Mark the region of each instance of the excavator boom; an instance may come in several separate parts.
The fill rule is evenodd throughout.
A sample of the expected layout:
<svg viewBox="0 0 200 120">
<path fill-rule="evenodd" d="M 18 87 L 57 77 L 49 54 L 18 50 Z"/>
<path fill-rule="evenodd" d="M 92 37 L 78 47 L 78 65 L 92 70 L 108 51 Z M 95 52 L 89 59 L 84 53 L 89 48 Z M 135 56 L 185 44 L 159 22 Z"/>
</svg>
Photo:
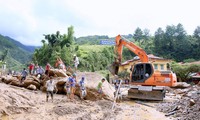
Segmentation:
<svg viewBox="0 0 200 120">
<path fill-rule="evenodd" d="M 133 52 L 140 58 L 141 62 L 149 62 L 148 56 L 147 55 L 145 51 L 133 43 L 128 40 L 127 40 L 120 35 L 118 35 L 115 40 L 116 45 L 115 48 L 116 51 L 118 55 L 118 59 L 121 64 L 122 55 L 123 47 L 124 46 Z"/>
</svg>

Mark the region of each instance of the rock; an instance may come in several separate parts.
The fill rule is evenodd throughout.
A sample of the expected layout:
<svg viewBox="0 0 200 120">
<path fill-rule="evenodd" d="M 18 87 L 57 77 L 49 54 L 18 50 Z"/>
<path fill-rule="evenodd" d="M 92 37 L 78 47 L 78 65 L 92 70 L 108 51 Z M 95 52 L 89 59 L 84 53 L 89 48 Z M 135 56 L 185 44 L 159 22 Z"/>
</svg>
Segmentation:
<svg viewBox="0 0 200 120">
<path fill-rule="evenodd" d="M 31 76 L 32 79 L 37 82 L 40 83 L 40 80 L 35 76 Z"/>
<path fill-rule="evenodd" d="M 20 81 L 18 80 L 13 80 L 8 84 L 16 86 L 20 86 Z"/>
<path fill-rule="evenodd" d="M 28 86 L 27 89 L 34 90 L 36 90 L 37 89 L 35 85 L 32 84 Z"/>
<path fill-rule="evenodd" d="M 36 86 L 37 89 L 40 89 L 40 85 L 41 86 L 38 82 L 31 80 L 28 79 L 24 81 L 24 83 L 20 86 L 27 88 L 30 84 L 31 86 L 31 84 Z"/>
<path fill-rule="evenodd" d="M 195 105 L 195 101 L 192 99 L 190 99 L 189 102 L 190 102 L 190 106 L 191 106 Z"/>
<path fill-rule="evenodd" d="M 7 84 L 8 84 L 14 80 L 19 80 L 17 78 L 10 76 L 2 76 L 2 82 L 6 83 Z"/>
<path fill-rule="evenodd" d="M 65 74 L 66 71 L 59 69 L 50 69 L 49 72 L 49 76 L 63 77 L 67 77 L 66 72 Z"/>
<path fill-rule="evenodd" d="M 176 88 L 186 88 L 191 86 L 191 85 L 185 82 L 178 82 L 175 84 L 176 85 L 172 87 Z"/>
</svg>

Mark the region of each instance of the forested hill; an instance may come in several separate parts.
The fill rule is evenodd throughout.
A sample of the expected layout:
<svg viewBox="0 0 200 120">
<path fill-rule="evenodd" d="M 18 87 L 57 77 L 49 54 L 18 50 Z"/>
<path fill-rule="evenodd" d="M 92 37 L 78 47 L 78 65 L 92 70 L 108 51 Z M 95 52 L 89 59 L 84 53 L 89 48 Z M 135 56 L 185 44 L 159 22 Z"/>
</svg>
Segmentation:
<svg viewBox="0 0 200 120">
<path fill-rule="evenodd" d="M 114 39 L 115 35 L 114 37 L 109 37 L 106 35 L 92 35 L 94 36 L 90 35 L 92 36 L 87 36 L 76 38 L 75 41 L 78 45 L 86 45 L 84 44 L 91 45 L 99 45 L 101 40 L 114 40 L 115 38 Z M 133 35 L 130 34 L 126 35 L 121 35 L 130 40 L 134 39 L 133 38 Z"/>
<path fill-rule="evenodd" d="M 37 46 L 28 46 L 21 43 L 7 36 L 4 37 L 13 43 L 17 46 L 29 52 L 33 53 L 36 47 Z"/>
<path fill-rule="evenodd" d="M 0 59 L 1 61 L 5 61 L 8 67 L 8 68 L 12 69 L 14 68 L 18 68 L 23 65 L 21 64 L 27 64 L 30 60 L 31 62 L 32 56 L 32 55 L 34 51 L 35 48 L 32 46 L 30 46 L 32 47 L 26 46 L 15 40 L 9 37 L 6 37 L 0 34 Z"/>
</svg>

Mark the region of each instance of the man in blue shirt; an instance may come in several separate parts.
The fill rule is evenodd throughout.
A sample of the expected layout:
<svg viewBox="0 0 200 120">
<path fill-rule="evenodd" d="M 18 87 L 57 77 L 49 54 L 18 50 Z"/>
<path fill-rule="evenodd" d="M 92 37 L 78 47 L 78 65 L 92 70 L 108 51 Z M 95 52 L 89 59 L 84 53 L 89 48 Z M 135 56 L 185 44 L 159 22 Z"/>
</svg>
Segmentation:
<svg viewBox="0 0 200 120">
<path fill-rule="evenodd" d="M 85 79 L 86 78 L 82 77 L 79 83 L 80 89 L 80 97 L 83 101 L 83 98 L 86 96 L 87 92 L 86 94 L 85 81 L 84 83 Z"/>
<path fill-rule="evenodd" d="M 73 100 L 74 98 L 75 89 L 76 81 L 76 75 L 74 74 L 73 73 L 72 77 L 69 77 L 70 87 L 71 88 L 70 93 L 70 99 Z"/>
</svg>

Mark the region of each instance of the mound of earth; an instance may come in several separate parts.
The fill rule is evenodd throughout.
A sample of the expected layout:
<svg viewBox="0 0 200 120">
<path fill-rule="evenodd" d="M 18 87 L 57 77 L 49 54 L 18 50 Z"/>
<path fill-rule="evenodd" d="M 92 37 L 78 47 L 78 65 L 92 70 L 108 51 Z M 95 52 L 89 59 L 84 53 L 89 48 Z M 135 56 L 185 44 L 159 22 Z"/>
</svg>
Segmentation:
<svg viewBox="0 0 200 120">
<path fill-rule="evenodd" d="M 1 81 L 7 84 L 8 84 L 20 87 L 22 87 L 33 90 L 40 90 L 45 92 L 46 90 L 46 81 L 50 79 L 50 78 L 44 75 L 43 75 L 41 80 L 40 81 L 37 77 L 29 75 L 23 83 L 20 83 L 20 76 L 11 76 L 5 75 L 7 76 L 2 76 Z M 103 77 L 103 76 L 97 73 L 93 72 L 87 72 L 81 73 L 83 72 L 78 72 L 77 75 L 77 89 L 75 94 L 79 96 L 80 90 L 78 86 L 78 84 L 80 80 L 83 76 L 86 78 L 85 83 L 86 83 L 85 85 L 87 89 L 87 95 L 85 99 L 90 100 L 96 100 L 101 99 L 98 93 L 97 92 L 97 86 Z M 58 93 L 63 94 L 67 93 L 66 92 L 64 88 L 64 86 L 69 76 L 68 76 L 61 70 L 55 69 L 51 69 L 50 71 L 50 75 L 54 78 L 52 78 L 56 84 L 56 85 L 58 89 Z M 103 98 L 108 99 L 113 99 L 114 88 L 107 82 L 109 81 L 105 81 L 103 84 L 103 91 L 106 96 Z"/>
</svg>

